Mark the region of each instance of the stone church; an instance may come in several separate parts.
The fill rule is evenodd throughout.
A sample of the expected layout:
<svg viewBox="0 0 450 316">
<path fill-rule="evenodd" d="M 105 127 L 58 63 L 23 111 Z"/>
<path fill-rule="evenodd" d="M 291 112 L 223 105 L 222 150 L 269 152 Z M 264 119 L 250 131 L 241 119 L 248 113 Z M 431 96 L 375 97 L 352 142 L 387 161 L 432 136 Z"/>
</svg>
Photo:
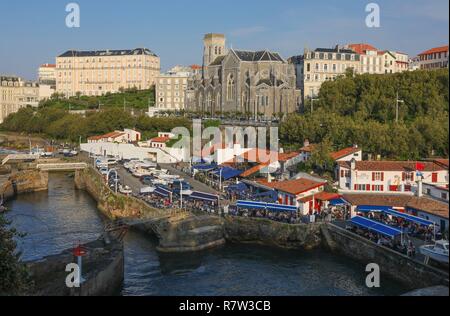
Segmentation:
<svg viewBox="0 0 450 316">
<path fill-rule="evenodd" d="M 296 79 L 294 66 L 286 61 L 277 53 L 265 50 L 259 51 L 227 50 L 225 36 L 221 34 L 206 34 L 204 40 L 203 72 L 192 78 L 189 83 L 187 94 L 187 110 L 201 112 L 205 115 L 212 116 L 224 112 L 239 113 L 262 117 L 269 119 L 282 113 L 285 115 L 297 111 L 300 105 L 301 93 L 296 87 Z"/>
</svg>

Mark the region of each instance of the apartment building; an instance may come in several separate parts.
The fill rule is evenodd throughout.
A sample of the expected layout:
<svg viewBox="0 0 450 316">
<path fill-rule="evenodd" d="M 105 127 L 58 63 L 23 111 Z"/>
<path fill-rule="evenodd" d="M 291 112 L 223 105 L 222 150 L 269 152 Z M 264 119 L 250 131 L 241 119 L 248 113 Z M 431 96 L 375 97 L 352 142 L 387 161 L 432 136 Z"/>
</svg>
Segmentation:
<svg viewBox="0 0 450 316">
<path fill-rule="evenodd" d="M 6 117 L 24 107 L 29 106 L 38 106 L 39 98 L 39 84 L 32 82 L 28 82 L 18 77 L 8 76 L 0 76 L 0 123 L 2 123 Z"/>
<path fill-rule="evenodd" d="M 435 69 L 444 68 L 448 68 L 448 46 L 449 45 L 445 46 L 433 48 L 423 52 L 418 55 L 418 65 L 420 69 L 430 70 Z"/>
<path fill-rule="evenodd" d="M 38 80 L 40 84 L 52 85 L 52 86 L 56 85 L 56 65 L 54 64 L 50 64 L 46 63 L 46 64 L 41 65 L 38 70 Z"/>
<path fill-rule="evenodd" d="M 143 48 L 128 50 L 75 51 L 71 50 L 64 53 L 56 58 L 56 88 L 57 92 L 63 94 L 67 97 L 75 96 L 79 93 L 83 95 L 93 96 L 119 92 L 123 89 L 131 89 L 133 88 L 141 90 L 149 89 L 156 84 L 156 79 L 160 73 L 160 58 L 154 53 L 148 49 Z"/>
<path fill-rule="evenodd" d="M 350 192 L 368 192 L 383 193 L 416 192 L 418 185 L 417 181 L 421 180 L 425 183 L 440 185 L 448 185 L 449 178 L 448 167 L 435 161 L 420 162 L 394 161 L 359 161 L 353 160 L 351 161 L 344 161 L 338 163 L 339 188 L 343 191 Z"/>
<path fill-rule="evenodd" d="M 198 67 L 194 66 L 187 67 L 177 66 L 166 73 L 158 75 L 156 82 L 156 108 L 159 110 L 165 110 L 169 111 L 182 110 L 186 108 L 186 92 L 188 84 L 188 80 L 197 72 L 198 74 Z"/>
<path fill-rule="evenodd" d="M 344 75 L 348 69 L 352 69 L 355 73 L 359 73 L 360 71 L 361 56 L 353 50 L 337 46 L 334 48 L 318 48 L 314 50 L 305 50 L 304 55 L 299 56 L 295 56 L 289 59 L 289 63 L 294 64 L 297 78 L 297 88 L 302 90 L 304 99 L 318 96 L 321 85 L 326 81 L 333 80 L 339 76 Z"/>
</svg>

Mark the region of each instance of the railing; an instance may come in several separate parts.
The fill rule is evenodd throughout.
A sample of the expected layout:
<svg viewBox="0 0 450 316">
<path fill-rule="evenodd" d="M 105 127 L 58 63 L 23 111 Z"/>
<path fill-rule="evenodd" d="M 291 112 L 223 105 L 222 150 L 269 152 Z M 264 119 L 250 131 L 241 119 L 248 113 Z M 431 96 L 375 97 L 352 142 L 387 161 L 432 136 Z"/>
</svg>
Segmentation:
<svg viewBox="0 0 450 316">
<path fill-rule="evenodd" d="M 2 165 L 5 165 L 8 161 L 13 160 L 35 160 L 39 158 L 39 156 L 38 155 L 26 154 L 11 154 L 7 156 L 2 160 Z"/>
<path fill-rule="evenodd" d="M 82 170 L 87 168 L 87 164 L 85 163 L 57 163 L 53 164 L 38 164 L 36 168 L 42 171 L 56 171 L 77 170 Z"/>
</svg>

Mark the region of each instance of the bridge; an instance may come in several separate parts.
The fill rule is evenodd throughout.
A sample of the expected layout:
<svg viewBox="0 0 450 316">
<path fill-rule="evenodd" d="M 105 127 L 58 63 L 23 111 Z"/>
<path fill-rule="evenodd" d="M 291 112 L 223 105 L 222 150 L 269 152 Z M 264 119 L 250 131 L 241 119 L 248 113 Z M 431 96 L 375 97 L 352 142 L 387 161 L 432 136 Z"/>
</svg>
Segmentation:
<svg viewBox="0 0 450 316">
<path fill-rule="evenodd" d="M 37 164 L 36 168 L 41 171 L 68 171 L 83 170 L 87 168 L 88 167 L 87 163 L 48 163 L 46 164 Z"/>
<path fill-rule="evenodd" d="M 2 165 L 4 165 L 9 162 L 13 162 L 32 161 L 39 159 L 39 155 L 31 154 L 9 154 L 11 155 L 7 155 L 2 161 Z"/>
</svg>

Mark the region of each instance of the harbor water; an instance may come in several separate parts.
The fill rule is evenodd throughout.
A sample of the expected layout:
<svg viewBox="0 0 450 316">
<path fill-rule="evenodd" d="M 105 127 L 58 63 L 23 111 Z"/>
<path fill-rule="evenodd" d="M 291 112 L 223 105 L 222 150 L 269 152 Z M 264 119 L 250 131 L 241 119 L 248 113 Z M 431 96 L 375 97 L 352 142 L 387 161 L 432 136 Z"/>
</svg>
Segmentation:
<svg viewBox="0 0 450 316">
<path fill-rule="evenodd" d="M 216 295 L 255 295 L 259 296 L 286 295 L 298 296 L 397 295 L 402 293 L 406 290 L 396 283 L 383 278 L 380 289 L 370 289 L 365 286 L 366 273 L 364 266 L 347 258 L 332 254 L 324 250 L 309 251 L 290 251 L 259 246 L 229 244 L 221 248 L 194 254 L 161 254 L 156 251 L 157 240 L 132 230 L 124 239 L 125 259 L 125 280 L 121 295 L 193 295 L 197 296 Z M 22 260 L 27 261 L 58 253 L 77 244 L 94 240 L 100 236 L 105 220 L 97 210 L 95 201 L 85 192 L 74 189 L 74 181 L 68 174 L 50 174 L 48 191 L 21 195 L 6 204 L 9 209 L 7 216 L 12 221 L 12 225 L 27 235 L 18 241 L 19 249 L 22 253 Z"/>
</svg>

